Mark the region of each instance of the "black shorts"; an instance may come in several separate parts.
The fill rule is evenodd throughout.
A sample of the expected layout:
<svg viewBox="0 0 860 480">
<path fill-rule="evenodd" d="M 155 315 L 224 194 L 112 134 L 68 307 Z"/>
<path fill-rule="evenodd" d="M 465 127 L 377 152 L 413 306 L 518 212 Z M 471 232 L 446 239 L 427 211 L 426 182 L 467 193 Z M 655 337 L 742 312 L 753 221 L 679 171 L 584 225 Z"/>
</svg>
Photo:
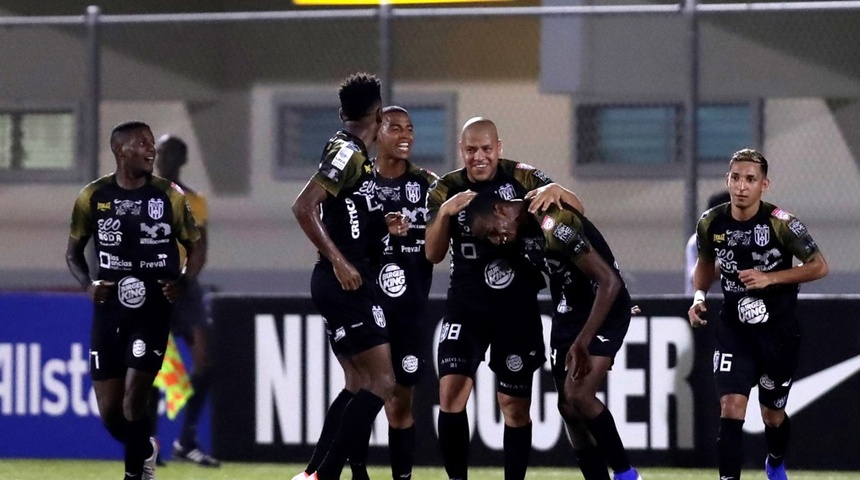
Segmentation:
<svg viewBox="0 0 860 480">
<path fill-rule="evenodd" d="M 622 346 L 629 327 L 631 316 L 629 307 L 625 306 L 624 308 L 614 308 L 604 320 L 588 347 L 589 353 L 594 356 L 601 356 L 614 358 Z M 550 337 L 550 344 L 553 351 L 563 354 L 560 362 L 564 365 L 564 357 L 569 348 L 586 324 L 587 317 L 556 312 L 552 319 L 552 329 Z"/>
<path fill-rule="evenodd" d="M 363 284 L 359 289 L 352 291 L 344 291 L 336 277 L 330 263 L 318 262 L 314 268 L 311 281 L 311 294 L 314 304 L 326 321 L 326 330 L 332 350 L 336 356 L 352 356 L 389 342 L 384 311 L 377 299 L 375 285 L 367 275 L 363 275 Z"/>
<path fill-rule="evenodd" d="M 798 363 L 799 343 L 799 335 L 795 330 L 774 328 L 775 324 L 753 325 L 729 325 L 721 319 L 717 328 L 717 337 L 713 360 L 716 389 L 719 396 L 730 394 L 741 394 L 748 397 L 753 386 L 758 386 L 760 404 L 771 409 L 784 409 Z"/>
<path fill-rule="evenodd" d="M 468 299 L 451 298 L 450 291 L 439 340 L 438 353 L 439 376 L 458 374 L 473 378 L 489 347 L 490 351 L 489 367 L 496 374 L 499 392 L 516 397 L 527 397 L 531 395 L 534 373 L 545 361 L 541 318 L 536 295 L 518 296 L 505 302 L 494 302 L 477 299 Z"/>
<path fill-rule="evenodd" d="M 187 285 L 186 289 L 174 304 L 173 312 L 170 323 L 170 330 L 175 337 L 179 337 L 184 339 L 189 343 L 193 343 L 193 332 L 196 327 L 207 328 L 210 326 L 210 320 L 206 306 L 203 287 L 196 279 Z"/>
<path fill-rule="evenodd" d="M 426 301 L 417 300 L 407 307 L 400 303 L 388 302 L 383 296 L 383 307 L 385 312 L 390 343 L 392 362 L 396 380 L 399 385 L 410 387 L 418 384 L 428 367 L 428 357 L 431 350 L 432 331 L 426 312 Z"/>
<path fill-rule="evenodd" d="M 173 306 L 164 296 L 157 282 L 135 283 L 132 277 L 125 277 L 116 288 L 105 304 L 95 304 L 91 332 L 91 340 L 89 364 L 92 379 L 96 381 L 106 380 L 125 376 L 129 367 L 156 375 L 161 367 L 166 349 L 169 331 L 169 321 Z M 133 288 L 134 292 L 130 298 L 128 289 L 119 291 L 123 285 Z M 124 295 L 121 301 L 118 295 Z"/>
</svg>

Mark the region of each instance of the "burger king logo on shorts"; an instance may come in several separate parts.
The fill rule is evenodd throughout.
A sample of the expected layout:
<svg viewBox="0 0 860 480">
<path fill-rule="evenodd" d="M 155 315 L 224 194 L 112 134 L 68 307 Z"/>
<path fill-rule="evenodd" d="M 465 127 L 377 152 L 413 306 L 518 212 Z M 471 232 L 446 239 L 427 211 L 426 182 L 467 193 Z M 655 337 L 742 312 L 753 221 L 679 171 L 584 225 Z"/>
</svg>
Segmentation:
<svg viewBox="0 0 860 480">
<path fill-rule="evenodd" d="M 117 289 L 120 303 L 124 306 L 130 308 L 139 308 L 145 302 L 146 294 L 146 288 L 143 281 L 133 276 L 128 276 L 119 281 Z"/>
<path fill-rule="evenodd" d="M 415 373 L 418 368 L 418 360 L 416 356 L 412 355 L 408 355 L 403 358 L 401 363 L 403 370 L 407 373 Z"/>
<path fill-rule="evenodd" d="M 146 349 L 146 345 L 144 341 L 140 339 L 136 339 L 132 345 L 132 353 L 134 357 L 138 358 L 144 356 Z"/>
<path fill-rule="evenodd" d="M 485 282 L 490 288 L 497 289 L 503 289 L 509 286 L 513 281 L 515 273 L 506 260 L 500 259 L 496 259 L 489 263 L 485 268 Z"/>
<path fill-rule="evenodd" d="M 512 372 L 517 372 L 523 369 L 523 362 L 522 358 L 518 355 L 509 355 L 506 359 L 506 365 L 508 369 Z"/>
<path fill-rule="evenodd" d="M 395 298 L 400 296 L 406 291 L 406 280 L 404 270 L 396 264 L 390 263 L 382 267 L 378 276 L 378 283 L 383 292 L 387 295 Z"/>
</svg>

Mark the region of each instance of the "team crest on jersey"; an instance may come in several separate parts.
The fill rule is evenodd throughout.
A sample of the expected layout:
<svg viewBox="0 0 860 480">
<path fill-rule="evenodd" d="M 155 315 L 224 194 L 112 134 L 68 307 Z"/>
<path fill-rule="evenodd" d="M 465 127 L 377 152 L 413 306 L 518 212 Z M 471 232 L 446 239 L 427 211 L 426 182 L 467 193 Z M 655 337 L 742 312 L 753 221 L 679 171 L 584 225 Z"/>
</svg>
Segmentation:
<svg viewBox="0 0 860 480">
<path fill-rule="evenodd" d="M 407 182 L 405 186 L 405 192 L 407 199 L 412 203 L 418 203 L 421 198 L 421 190 L 420 185 L 416 182 Z"/>
<path fill-rule="evenodd" d="M 161 199 L 150 199 L 148 202 L 148 213 L 151 219 L 157 220 L 161 218 L 164 214 L 164 201 Z"/>
<path fill-rule="evenodd" d="M 114 200 L 114 204 L 116 215 L 121 216 L 128 214 L 134 215 L 136 216 L 140 215 L 142 200 L 131 201 L 133 200 Z"/>
<path fill-rule="evenodd" d="M 790 219 L 791 215 L 787 212 L 779 208 L 777 208 L 772 211 L 772 215 L 777 218 L 781 220 L 786 221 Z"/>
<path fill-rule="evenodd" d="M 516 196 L 514 188 L 509 182 L 499 187 L 498 192 L 499 197 L 505 200 L 513 200 Z"/>
<path fill-rule="evenodd" d="M 763 224 L 757 224 L 754 228 L 754 240 L 757 245 L 763 247 L 767 245 L 770 240 L 769 236 L 770 230 L 768 226 Z"/>
<path fill-rule="evenodd" d="M 513 281 L 515 274 L 513 270 L 506 260 L 500 259 L 496 259 L 489 263 L 485 268 L 485 282 L 490 288 L 497 289 L 503 289 L 509 286 Z"/>
</svg>

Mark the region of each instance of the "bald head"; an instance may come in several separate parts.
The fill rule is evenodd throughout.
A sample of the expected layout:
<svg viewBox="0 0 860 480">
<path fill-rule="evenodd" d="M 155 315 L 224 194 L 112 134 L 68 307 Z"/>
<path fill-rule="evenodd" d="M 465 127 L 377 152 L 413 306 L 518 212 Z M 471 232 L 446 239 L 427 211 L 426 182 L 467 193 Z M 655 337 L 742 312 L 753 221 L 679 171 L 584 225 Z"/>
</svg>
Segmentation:
<svg viewBox="0 0 860 480">
<path fill-rule="evenodd" d="M 483 117 L 473 117 L 467 120 L 463 126 L 461 134 L 461 139 L 466 137 L 468 135 L 478 135 L 487 136 L 492 139 L 498 140 L 498 134 L 496 126 L 490 119 Z"/>
</svg>

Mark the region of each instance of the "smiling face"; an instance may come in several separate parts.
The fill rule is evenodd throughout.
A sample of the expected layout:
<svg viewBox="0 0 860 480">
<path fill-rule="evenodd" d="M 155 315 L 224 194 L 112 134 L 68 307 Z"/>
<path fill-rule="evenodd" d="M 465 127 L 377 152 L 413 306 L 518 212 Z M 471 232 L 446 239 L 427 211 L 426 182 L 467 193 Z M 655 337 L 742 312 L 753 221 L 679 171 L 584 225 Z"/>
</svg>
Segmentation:
<svg viewBox="0 0 860 480">
<path fill-rule="evenodd" d="M 154 137 L 150 129 L 146 127 L 142 127 L 124 133 L 121 138 L 121 142 L 116 153 L 120 168 L 124 169 L 132 179 L 152 174 L 156 153 Z"/>
<path fill-rule="evenodd" d="M 471 233 L 475 236 L 490 242 L 494 245 L 508 245 L 517 241 L 517 232 L 521 219 L 517 213 L 516 209 L 504 203 L 499 203 L 494 206 L 492 211 L 477 215 L 471 220 Z"/>
<path fill-rule="evenodd" d="M 397 160 L 408 160 L 410 156 L 414 139 L 413 126 L 408 114 L 401 111 L 392 111 L 383 114 L 383 118 L 382 125 L 377 135 L 377 145 L 379 156 Z"/>
<path fill-rule="evenodd" d="M 502 150 L 502 146 L 495 125 L 488 120 L 478 120 L 467 124 L 463 130 L 460 145 L 460 152 L 469 180 L 475 183 L 487 181 L 494 177 Z"/>
</svg>

